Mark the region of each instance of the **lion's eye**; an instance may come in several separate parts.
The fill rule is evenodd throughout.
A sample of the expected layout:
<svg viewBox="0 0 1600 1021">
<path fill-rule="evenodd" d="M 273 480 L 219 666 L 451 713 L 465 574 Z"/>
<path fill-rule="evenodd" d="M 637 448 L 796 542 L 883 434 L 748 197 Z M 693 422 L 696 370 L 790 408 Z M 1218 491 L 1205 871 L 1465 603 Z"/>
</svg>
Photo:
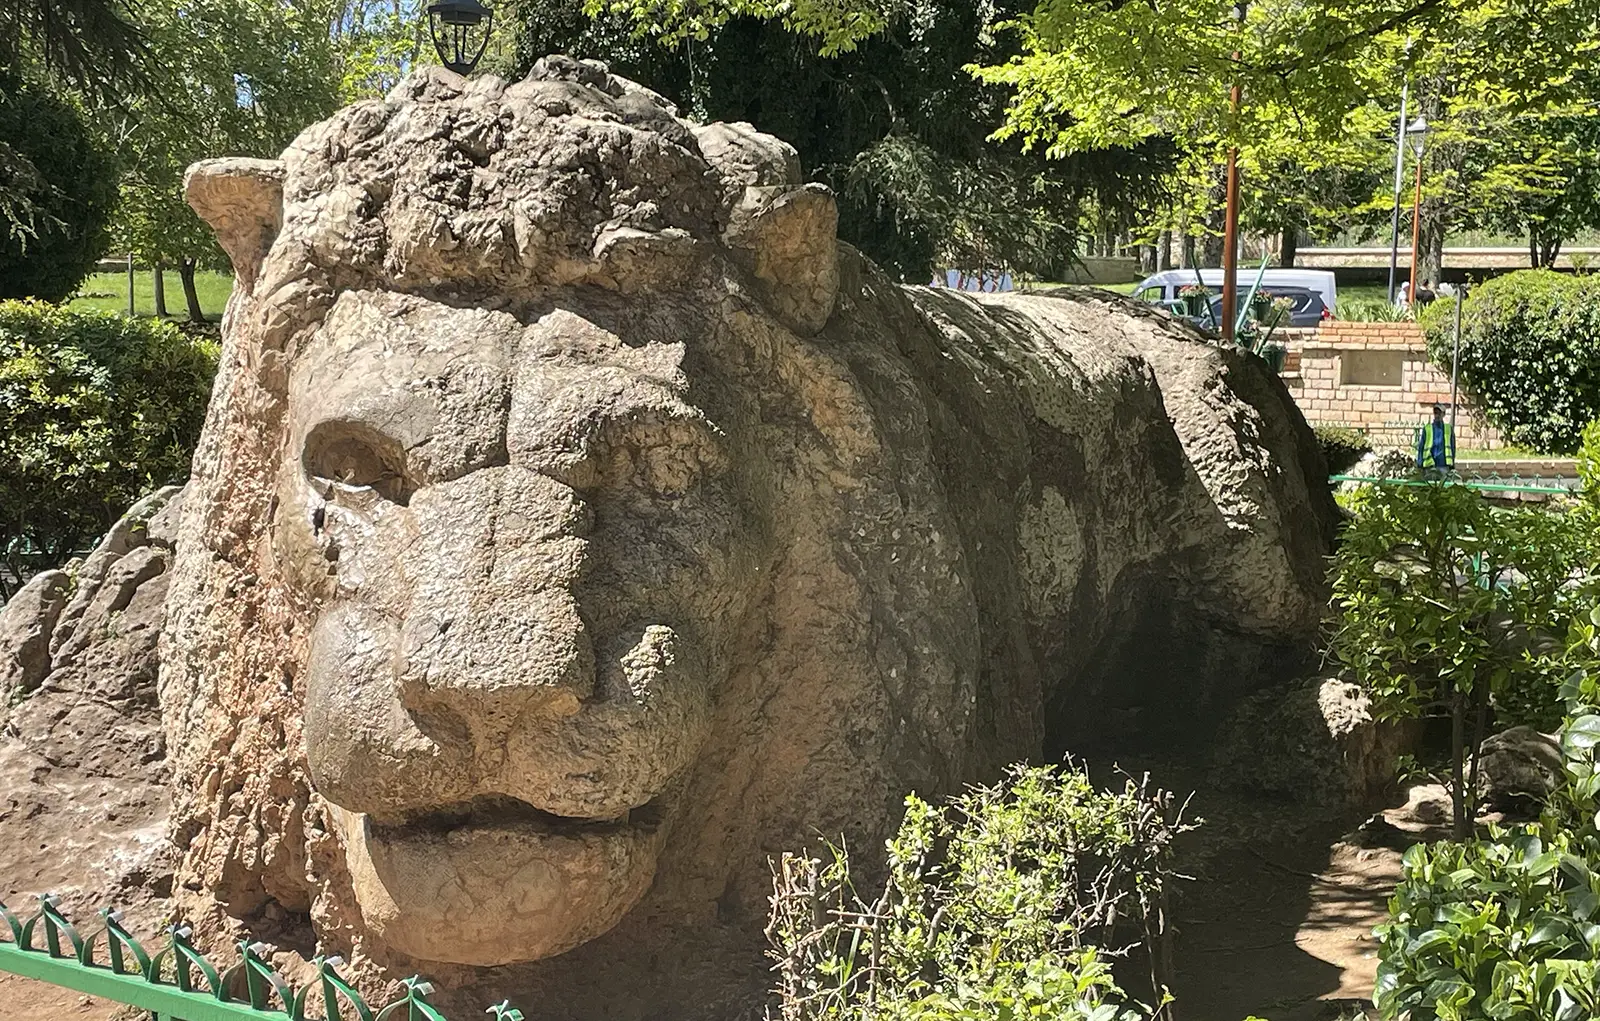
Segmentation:
<svg viewBox="0 0 1600 1021">
<path fill-rule="evenodd" d="M 405 451 L 398 442 L 365 424 L 346 421 L 329 421 L 318 424 L 306 438 L 302 458 L 305 472 L 311 479 L 334 483 L 346 487 L 369 490 L 386 500 L 405 506 L 417 486 L 407 473 Z"/>
</svg>

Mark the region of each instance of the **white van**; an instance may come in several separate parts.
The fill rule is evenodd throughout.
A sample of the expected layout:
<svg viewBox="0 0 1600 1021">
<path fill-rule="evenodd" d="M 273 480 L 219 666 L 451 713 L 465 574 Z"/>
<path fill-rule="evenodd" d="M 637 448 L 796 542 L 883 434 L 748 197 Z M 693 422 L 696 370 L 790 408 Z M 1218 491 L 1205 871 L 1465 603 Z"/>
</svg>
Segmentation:
<svg viewBox="0 0 1600 1021">
<path fill-rule="evenodd" d="M 1240 269 L 1236 271 L 1237 286 L 1242 301 L 1261 272 L 1261 287 L 1269 289 L 1275 286 L 1303 288 L 1319 294 L 1327 308 L 1336 314 L 1336 285 L 1334 272 L 1322 270 L 1278 269 L 1270 268 L 1262 272 L 1255 269 Z M 1224 271 L 1219 268 L 1205 269 L 1176 269 L 1160 272 L 1145 279 L 1134 291 L 1134 296 L 1154 303 L 1168 303 L 1176 300 L 1180 288 L 1199 282 L 1214 292 L 1220 291 L 1224 278 Z"/>
</svg>

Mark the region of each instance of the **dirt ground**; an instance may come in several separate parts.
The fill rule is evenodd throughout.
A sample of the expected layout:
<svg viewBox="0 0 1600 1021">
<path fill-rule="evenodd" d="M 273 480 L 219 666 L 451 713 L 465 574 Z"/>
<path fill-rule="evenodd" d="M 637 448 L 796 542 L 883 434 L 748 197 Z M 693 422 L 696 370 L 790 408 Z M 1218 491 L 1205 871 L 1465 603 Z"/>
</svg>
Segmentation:
<svg viewBox="0 0 1600 1021">
<path fill-rule="evenodd" d="M 1374 819 L 1313 819 L 1258 804 L 1230 803 L 1212 806 L 1194 883 L 1183 884 L 1176 910 L 1179 933 L 1175 948 L 1179 1021 L 1238 1021 L 1253 1016 L 1275 1021 L 1347 1021 L 1378 1016 L 1371 1004 L 1379 948 L 1372 929 L 1387 920 L 1387 901 L 1402 873 L 1400 856 L 1411 843 L 1445 838 L 1445 831 L 1418 821 L 1415 801 L 1444 796 L 1442 790 L 1419 788 L 1410 808 L 1398 797 Z"/>
<path fill-rule="evenodd" d="M 0 972 L 0 1017 L 8 1021 L 111 1021 L 124 1009 L 121 1005 L 44 983 Z"/>
<path fill-rule="evenodd" d="M 1180 907 L 1176 961 L 1179 1016 L 1184 1021 L 1239 1021 L 1253 1015 L 1276 1021 L 1329 1021 L 1364 1017 L 1369 1011 L 1377 960 L 1372 929 L 1386 919 L 1386 899 L 1400 875 L 1400 851 L 1385 847 L 1368 848 L 1315 840 L 1279 842 L 1260 847 L 1237 846 L 1227 868 L 1191 888 Z"/>
</svg>

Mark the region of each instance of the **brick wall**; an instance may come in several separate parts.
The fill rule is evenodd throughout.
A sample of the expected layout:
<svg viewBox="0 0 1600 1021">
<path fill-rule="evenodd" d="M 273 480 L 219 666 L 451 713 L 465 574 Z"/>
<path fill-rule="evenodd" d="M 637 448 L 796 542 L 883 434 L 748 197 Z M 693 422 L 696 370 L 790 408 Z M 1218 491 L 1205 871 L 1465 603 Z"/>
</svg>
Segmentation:
<svg viewBox="0 0 1600 1021">
<path fill-rule="evenodd" d="M 1448 369 L 1442 372 L 1427 361 L 1425 333 L 1415 322 L 1370 323 L 1330 320 L 1315 328 L 1284 330 L 1273 335 L 1289 349 L 1283 377 L 1308 421 L 1315 425 L 1339 425 L 1365 430 L 1376 448 L 1410 445 L 1415 429 L 1431 417 L 1432 404 L 1450 405 L 1450 383 Z M 1485 422 L 1463 394 L 1457 416 L 1457 445 L 1461 448 L 1493 449 L 1505 445 L 1499 433 Z"/>
</svg>

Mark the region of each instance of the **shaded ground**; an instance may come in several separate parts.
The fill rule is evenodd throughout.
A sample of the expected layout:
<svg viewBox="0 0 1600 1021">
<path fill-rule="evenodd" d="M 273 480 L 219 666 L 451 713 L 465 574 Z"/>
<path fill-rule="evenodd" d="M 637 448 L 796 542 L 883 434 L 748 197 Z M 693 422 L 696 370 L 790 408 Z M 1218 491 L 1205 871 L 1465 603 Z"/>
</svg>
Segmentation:
<svg viewBox="0 0 1600 1021">
<path fill-rule="evenodd" d="M 1400 852 L 1390 848 L 1361 848 L 1330 839 L 1268 842 L 1260 846 L 1238 845 L 1215 861 L 1216 872 L 1190 890 L 1179 909 L 1180 936 L 1177 942 L 1178 998 L 1183 1021 L 1238 1021 L 1253 1014 L 1275 1021 L 1317 1021 L 1361 1017 L 1370 1000 L 1377 961 L 1372 929 L 1386 919 L 1386 898 L 1400 875 Z"/>
<path fill-rule="evenodd" d="M 1183 885 L 1175 910 L 1179 931 L 1176 948 L 1178 1015 L 1181 1021 L 1239 1021 L 1254 1016 L 1274 1021 L 1339 1021 L 1378 1016 L 1370 1005 L 1379 951 L 1372 929 L 1387 920 L 1387 901 L 1401 875 L 1401 855 L 1414 842 L 1444 838 L 1445 833 L 1419 821 L 1416 799 L 1396 798 L 1377 820 L 1362 824 L 1362 816 L 1320 817 L 1302 807 L 1231 799 L 1202 790 L 1193 803 L 1208 822 L 1196 835 L 1196 882 Z"/>
</svg>

